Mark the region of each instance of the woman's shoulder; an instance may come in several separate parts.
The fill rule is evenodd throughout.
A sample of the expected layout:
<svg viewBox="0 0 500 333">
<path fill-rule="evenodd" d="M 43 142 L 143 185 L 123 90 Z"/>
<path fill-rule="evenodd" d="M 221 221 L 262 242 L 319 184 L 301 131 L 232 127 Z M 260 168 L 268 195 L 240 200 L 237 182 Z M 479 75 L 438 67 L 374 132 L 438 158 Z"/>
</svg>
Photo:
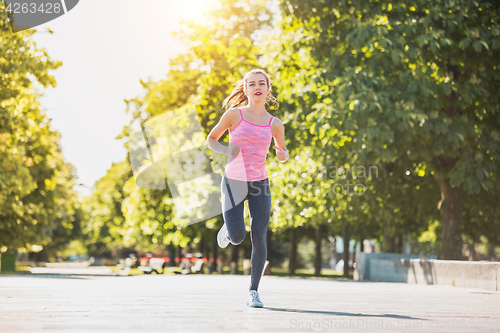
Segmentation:
<svg viewBox="0 0 500 333">
<path fill-rule="evenodd" d="M 234 116 L 239 115 L 239 108 L 230 108 L 226 110 L 224 114 L 231 115 L 229 116 Z"/>
<path fill-rule="evenodd" d="M 273 116 L 271 126 L 278 126 L 282 127 L 283 125 L 282 121 L 278 118 Z"/>
<path fill-rule="evenodd" d="M 239 117 L 239 113 L 238 108 L 232 108 L 228 109 L 223 113 L 222 118 L 227 119 L 232 121 L 238 117 Z"/>
</svg>

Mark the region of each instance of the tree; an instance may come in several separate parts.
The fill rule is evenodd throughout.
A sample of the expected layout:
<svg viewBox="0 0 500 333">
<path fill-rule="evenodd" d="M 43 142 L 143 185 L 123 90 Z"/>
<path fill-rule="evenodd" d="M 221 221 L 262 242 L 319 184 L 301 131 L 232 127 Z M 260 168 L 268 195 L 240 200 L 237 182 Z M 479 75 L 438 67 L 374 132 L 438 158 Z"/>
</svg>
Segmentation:
<svg viewBox="0 0 500 333">
<path fill-rule="evenodd" d="M 466 195 L 463 201 L 464 203 L 463 220 L 468 222 L 464 227 L 464 233 L 471 239 L 473 243 L 477 243 L 481 242 L 481 236 L 485 237 L 490 245 L 490 249 L 500 245 L 500 208 L 498 204 L 498 199 L 500 196 L 500 178 L 498 174 L 495 174 L 492 178 L 494 186 L 493 190 L 488 192 L 484 192 L 479 195 Z M 491 258 L 492 253 L 490 253 Z"/>
<path fill-rule="evenodd" d="M 39 49 L 30 38 L 36 30 L 26 30 L 16 33 L 10 33 L 8 20 L 12 18 L 1 2 L 0 8 L 0 84 L 0 251 L 5 248 L 30 250 L 33 245 L 43 245 L 52 252 L 70 240 L 68 236 L 72 235 L 74 227 L 78 224 L 76 205 L 76 193 L 72 188 L 76 177 L 74 167 L 65 161 L 59 142 L 61 135 L 52 129 L 50 121 L 40 107 L 39 100 L 41 93 L 35 85 L 35 81 L 43 88 L 56 87 L 56 80 L 48 73 L 61 66 L 62 62 L 51 60 L 45 49 Z"/>
<path fill-rule="evenodd" d="M 100 255 L 123 244 L 130 245 L 127 236 L 127 226 L 122 208 L 124 200 L 127 196 L 124 190 L 125 183 L 131 178 L 132 172 L 129 163 L 125 162 L 113 163 L 110 169 L 108 169 L 106 175 L 100 179 L 94 184 L 92 195 L 87 199 L 85 204 L 86 210 L 86 222 L 84 226 L 85 242 L 90 254 L 95 256 Z"/>
<path fill-rule="evenodd" d="M 497 60 L 500 52 L 499 3 L 489 1 L 402 1 L 395 3 L 387 1 L 306 1 L 288 0 L 281 3 L 284 19 L 284 45 L 282 74 L 290 86 L 295 82 L 301 83 L 299 87 L 288 92 L 292 99 L 306 101 L 308 121 L 300 125 L 322 132 L 324 141 L 337 141 L 337 131 L 356 140 L 358 159 L 368 164 L 394 162 L 406 153 L 412 162 L 422 166 L 421 170 L 433 177 L 440 189 L 441 199 L 438 205 L 442 221 L 442 259 L 461 259 L 462 207 L 461 192 L 476 194 L 493 189 L 492 176 L 497 172 L 500 158 L 500 96 L 497 92 L 500 79 Z M 287 58 L 295 65 L 295 60 L 289 52 L 308 59 L 306 66 L 287 67 Z"/>
<path fill-rule="evenodd" d="M 141 82 L 144 88 L 144 94 L 133 99 L 127 100 L 127 111 L 132 113 L 133 119 L 130 126 L 125 127 L 117 139 L 125 138 L 130 134 L 132 127 L 140 128 L 145 122 L 166 112 L 191 104 L 195 104 L 203 129 L 207 134 L 218 121 L 223 112 L 222 102 L 232 89 L 232 84 L 241 78 L 245 72 L 258 65 L 255 44 L 255 31 L 269 24 L 271 20 L 271 13 L 264 0 L 256 0 L 241 2 L 220 0 L 206 14 L 209 18 L 204 26 L 195 22 L 185 22 L 182 30 L 177 33 L 178 37 L 187 43 L 190 49 L 188 53 L 180 55 L 170 61 L 170 68 L 165 79 L 157 82 Z M 129 227 L 142 230 L 149 230 L 142 242 L 153 241 L 167 245 L 174 244 L 184 246 L 191 243 L 207 249 L 216 244 L 213 234 L 222 224 L 222 215 L 208 220 L 204 223 L 196 223 L 178 229 L 173 220 L 171 196 L 170 190 L 149 190 L 137 188 L 132 177 L 127 183 L 124 215 Z"/>
</svg>

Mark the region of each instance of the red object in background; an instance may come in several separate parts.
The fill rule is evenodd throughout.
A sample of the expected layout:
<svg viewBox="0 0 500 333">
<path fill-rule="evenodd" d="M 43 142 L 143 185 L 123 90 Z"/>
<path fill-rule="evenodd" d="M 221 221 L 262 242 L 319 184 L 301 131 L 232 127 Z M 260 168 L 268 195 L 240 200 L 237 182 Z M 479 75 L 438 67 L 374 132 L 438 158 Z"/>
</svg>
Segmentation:
<svg viewBox="0 0 500 333">
<path fill-rule="evenodd" d="M 141 257 L 140 259 L 141 261 L 145 260 L 143 261 L 148 261 L 153 258 L 158 259 L 164 259 L 166 263 L 167 262 L 171 261 L 169 257 L 162 257 L 154 256 L 152 257 Z"/>
<path fill-rule="evenodd" d="M 184 261 L 189 261 L 194 263 L 195 262 L 200 258 L 196 257 L 190 257 L 192 258 L 183 257 L 181 261 L 186 262 Z M 206 261 L 208 260 L 204 257 L 202 257 L 204 263 L 208 262 Z"/>
<path fill-rule="evenodd" d="M 139 260 L 141 264 L 141 265 L 145 266 L 149 261 L 149 260 L 153 258 L 158 259 L 164 259 L 166 263 L 170 262 L 170 258 L 168 257 L 164 257 L 155 256 L 151 257 L 141 257 Z"/>
<path fill-rule="evenodd" d="M 148 263 L 150 259 L 154 258 L 163 259 L 164 259 L 166 263 L 170 262 L 170 257 L 164 257 L 154 256 L 152 257 L 142 257 L 138 260 L 141 262 L 141 265 L 144 265 Z M 198 259 L 198 257 L 193 257 L 189 258 L 185 257 L 182 257 L 181 261 L 187 261 L 196 262 Z M 208 262 L 207 261 L 207 258 L 203 257 L 202 258 L 204 263 Z M 178 263 L 179 261 L 179 257 L 176 257 L 175 259 Z M 210 258 L 210 262 L 213 262 L 213 258 Z"/>
</svg>

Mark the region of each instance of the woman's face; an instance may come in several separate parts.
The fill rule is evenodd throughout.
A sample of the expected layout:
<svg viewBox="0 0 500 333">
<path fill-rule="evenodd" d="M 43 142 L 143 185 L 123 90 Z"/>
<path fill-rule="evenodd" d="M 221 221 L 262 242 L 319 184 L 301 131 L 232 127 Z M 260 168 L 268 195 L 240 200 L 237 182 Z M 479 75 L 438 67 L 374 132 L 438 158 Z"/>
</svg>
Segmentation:
<svg viewBox="0 0 500 333">
<path fill-rule="evenodd" d="M 269 92 L 269 88 L 267 84 L 266 76 L 261 73 L 255 73 L 250 75 L 247 79 L 246 84 L 246 94 L 248 98 L 256 101 L 261 101 L 259 100 L 265 101 L 267 96 Z"/>
</svg>

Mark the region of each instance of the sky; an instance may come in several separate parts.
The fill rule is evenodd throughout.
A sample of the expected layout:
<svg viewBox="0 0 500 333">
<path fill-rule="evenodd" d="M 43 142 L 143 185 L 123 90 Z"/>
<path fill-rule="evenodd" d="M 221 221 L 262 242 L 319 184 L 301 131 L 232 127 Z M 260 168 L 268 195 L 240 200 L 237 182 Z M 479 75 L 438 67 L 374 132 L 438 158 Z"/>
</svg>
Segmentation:
<svg viewBox="0 0 500 333">
<path fill-rule="evenodd" d="M 78 176 L 76 189 L 83 195 L 90 195 L 94 182 L 103 177 L 114 162 L 122 162 L 127 155 L 122 140 L 114 140 L 131 120 L 131 115 L 127 114 L 124 100 L 140 96 L 144 93 L 140 80 L 161 80 L 168 71 L 168 59 L 189 49 L 170 34 L 180 28 L 179 22 L 184 19 L 203 20 L 203 9 L 209 0 L 145 0 L 83 0 L 68 13 L 54 20 L 34 28 L 38 31 L 32 37 L 38 48 L 44 48 L 52 60 L 59 60 L 64 64 L 56 70 L 49 72 L 57 81 L 56 88 L 43 89 L 43 96 L 40 100 L 41 107 L 52 120 L 51 127 L 61 133 L 61 144 L 66 160 L 76 167 Z M 48 34 L 47 27 L 55 33 Z"/>
</svg>

